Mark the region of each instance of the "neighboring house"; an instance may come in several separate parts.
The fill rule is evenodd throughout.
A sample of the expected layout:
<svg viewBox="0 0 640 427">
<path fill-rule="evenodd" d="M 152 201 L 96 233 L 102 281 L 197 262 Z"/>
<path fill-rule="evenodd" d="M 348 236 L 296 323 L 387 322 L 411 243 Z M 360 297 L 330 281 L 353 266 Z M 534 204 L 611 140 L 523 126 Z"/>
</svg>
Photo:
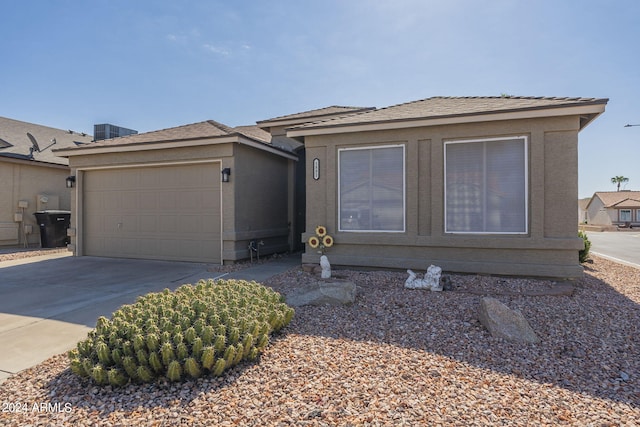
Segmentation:
<svg viewBox="0 0 640 427">
<path fill-rule="evenodd" d="M 598 226 L 623 226 L 630 225 L 634 227 L 640 227 L 640 191 L 634 191 L 622 190 L 624 191 L 606 192 L 598 192 L 594 193 L 587 206 L 588 224 Z"/>
<path fill-rule="evenodd" d="M 577 211 L 578 175 L 578 133 L 605 110 L 607 99 L 522 97 L 434 97 L 417 101 L 291 128 L 286 134 L 304 144 L 306 153 L 306 230 L 303 240 L 313 235 L 317 225 L 326 226 L 336 242 L 327 252 L 330 263 L 343 266 L 405 268 L 424 270 L 432 263 L 447 271 L 477 273 L 578 278 L 583 272 L 577 256 L 584 243 L 577 235 L 576 218 L 568 213 Z M 302 262 L 317 263 L 320 253 L 307 245 Z"/>
<path fill-rule="evenodd" d="M 66 179 L 70 173 L 67 159 L 59 157 L 52 153 L 52 149 L 73 147 L 91 142 L 92 136 L 71 131 L 53 128 L 36 124 L 0 117 L 0 246 L 40 246 L 39 228 L 34 213 L 41 210 L 70 210 L 70 191 L 66 186 Z"/>
<path fill-rule="evenodd" d="M 578 200 L 578 223 L 580 224 L 584 224 L 588 223 L 588 216 L 587 207 L 589 203 L 591 200 L 591 198 L 583 198 Z"/>
</svg>

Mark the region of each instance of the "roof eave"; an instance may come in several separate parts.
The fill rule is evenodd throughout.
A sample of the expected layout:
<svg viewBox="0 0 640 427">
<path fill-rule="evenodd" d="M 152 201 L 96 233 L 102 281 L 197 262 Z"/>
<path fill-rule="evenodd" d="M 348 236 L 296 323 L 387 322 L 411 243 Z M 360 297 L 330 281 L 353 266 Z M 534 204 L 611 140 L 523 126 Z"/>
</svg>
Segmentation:
<svg viewBox="0 0 640 427">
<path fill-rule="evenodd" d="M 538 108 L 492 112 L 475 113 L 393 120 L 337 125 L 328 123 L 300 128 L 293 128 L 287 131 L 287 136 L 292 138 L 316 135 L 399 129 L 404 128 L 422 127 L 505 120 L 525 119 L 576 115 L 580 116 L 580 130 L 584 129 L 587 125 L 605 111 L 606 100 L 599 102 L 595 102 L 584 105 L 578 105 Z"/>
<path fill-rule="evenodd" d="M 191 147 L 204 146 L 213 144 L 236 143 L 240 143 L 294 160 L 298 158 L 293 154 L 267 143 L 250 138 L 240 133 L 235 132 L 228 135 L 217 137 L 186 139 L 162 141 L 138 142 L 127 144 L 120 144 L 93 146 L 91 145 L 66 149 L 60 149 L 54 150 L 56 155 L 60 157 L 67 157 L 100 154 L 128 152 L 168 149 L 186 147 Z"/>
</svg>

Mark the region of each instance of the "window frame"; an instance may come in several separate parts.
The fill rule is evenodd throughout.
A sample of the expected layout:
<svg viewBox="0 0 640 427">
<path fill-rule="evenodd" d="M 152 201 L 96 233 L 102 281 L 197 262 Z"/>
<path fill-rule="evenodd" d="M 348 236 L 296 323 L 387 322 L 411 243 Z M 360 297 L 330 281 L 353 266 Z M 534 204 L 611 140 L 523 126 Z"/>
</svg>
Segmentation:
<svg viewBox="0 0 640 427">
<path fill-rule="evenodd" d="M 337 159 L 337 188 L 336 192 L 337 196 L 337 228 L 339 232 L 358 233 L 406 233 L 407 218 L 406 220 L 407 211 L 406 206 L 407 202 L 406 197 L 406 144 L 386 144 L 384 145 L 373 145 L 353 147 L 348 147 L 338 148 Z M 370 229 L 366 230 L 342 229 L 341 206 L 342 199 L 341 194 L 341 152 L 360 150 L 358 151 L 381 149 L 388 148 L 402 148 L 402 230 L 380 230 Z"/>
<path fill-rule="evenodd" d="M 454 139 L 444 141 L 443 152 L 444 159 L 443 170 L 443 193 L 444 197 L 443 204 L 443 210 L 444 214 L 443 218 L 444 234 L 479 235 L 529 235 L 529 212 L 530 208 L 529 191 L 529 175 L 530 171 L 529 162 L 529 137 L 526 135 L 505 135 L 507 136 L 485 138 L 463 139 Z M 524 156 L 523 161 L 524 187 L 524 193 L 523 197 L 524 203 L 524 231 L 452 231 L 448 230 L 447 217 L 447 146 L 455 144 L 482 143 L 498 141 L 508 141 L 510 140 L 522 140 Z"/>
<path fill-rule="evenodd" d="M 631 209 L 619 209 L 618 212 L 618 221 L 621 222 L 632 222 L 633 220 L 633 210 Z M 630 219 L 622 219 L 622 212 L 628 212 L 628 218 Z"/>
</svg>

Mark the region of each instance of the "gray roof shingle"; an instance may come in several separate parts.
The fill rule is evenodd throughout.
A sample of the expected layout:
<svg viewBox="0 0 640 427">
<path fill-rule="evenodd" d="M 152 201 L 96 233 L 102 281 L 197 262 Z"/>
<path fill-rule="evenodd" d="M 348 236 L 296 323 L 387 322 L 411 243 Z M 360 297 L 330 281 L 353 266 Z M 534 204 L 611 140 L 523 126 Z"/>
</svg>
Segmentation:
<svg viewBox="0 0 640 427">
<path fill-rule="evenodd" d="M 68 159 L 57 156 L 52 150 L 55 149 L 76 147 L 76 146 L 90 143 L 92 139 L 91 135 L 30 123 L 4 117 L 0 117 L 0 157 L 19 159 L 68 166 Z M 28 134 L 33 136 L 40 150 L 32 149 L 33 144 Z"/>
<path fill-rule="evenodd" d="M 464 116 L 554 108 L 583 105 L 606 104 L 609 99 L 587 98 L 546 97 L 495 96 L 491 97 L 443 97 L 438 96 L 378 109 L 366 111 L 361 113 L 332 119 L 325 121 L 300 125 L 295 129 L 305 129 L 380 123 L 384 122 L 403 121 Z"/>
</svg>

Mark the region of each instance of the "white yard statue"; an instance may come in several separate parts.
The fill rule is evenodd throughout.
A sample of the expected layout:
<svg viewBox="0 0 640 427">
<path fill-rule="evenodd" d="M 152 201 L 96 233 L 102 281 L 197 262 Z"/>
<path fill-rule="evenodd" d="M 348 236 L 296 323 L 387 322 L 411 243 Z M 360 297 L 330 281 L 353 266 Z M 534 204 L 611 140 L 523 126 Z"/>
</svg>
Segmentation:
<svg viewBox="0 0 640 427">
<path fill-rule="evenodd" d="M 428 289 L 432 291 L 442 291 L 443 289 L 440 279 L 443 270 L 439 267 L 434 265 L 430 265 L 425 274 L 423 279 L 418 279 L 415 272 L 409 269 L 407 272 L 409 276 L 405 282 L 405 288 L 414 289 Z"/>
<path fill-rule="evenodd" d="M 321 278 L 326 279 L 331 278 L 331 267 L 328 259 L 326 255 L 322 255 L 320 258 L 320 265 L 322 270 L 321 273 Z"/>
</svg>

